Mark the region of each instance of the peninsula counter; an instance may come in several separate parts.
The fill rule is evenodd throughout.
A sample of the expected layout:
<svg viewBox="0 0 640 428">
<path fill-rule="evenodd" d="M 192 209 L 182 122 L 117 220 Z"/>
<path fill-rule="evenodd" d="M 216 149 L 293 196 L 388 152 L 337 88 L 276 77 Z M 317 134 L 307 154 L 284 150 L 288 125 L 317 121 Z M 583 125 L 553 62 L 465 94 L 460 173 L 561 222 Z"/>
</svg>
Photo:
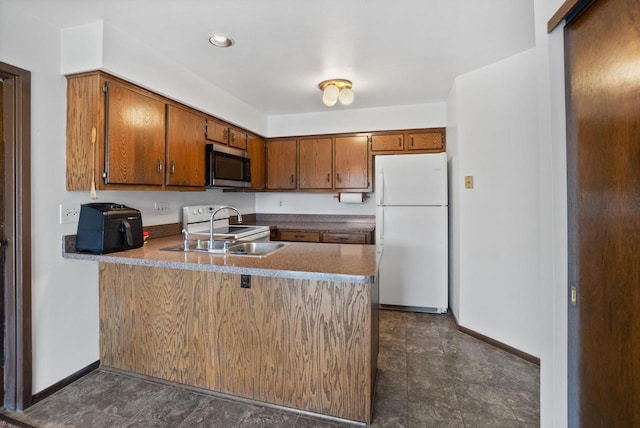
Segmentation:
<svg viewBox="0 0 640 428">
<path fill-rule="evenodd" d="M 292 243 L 265 257 L 165 251 L 161 249 L 181 244 L 181 237 L 152 239 L 141 248 L 104 255 L 81 254 L 67 247 L 62 251 L 65 258 L 99 261 L 100 293 L 100 363 L 105 366 L 266 403 L 369 424 L 371 420 L 377 365 L 378 343 L 378 301 L 377 270 L 382 248 L 371 245 Z"/>
</svg>

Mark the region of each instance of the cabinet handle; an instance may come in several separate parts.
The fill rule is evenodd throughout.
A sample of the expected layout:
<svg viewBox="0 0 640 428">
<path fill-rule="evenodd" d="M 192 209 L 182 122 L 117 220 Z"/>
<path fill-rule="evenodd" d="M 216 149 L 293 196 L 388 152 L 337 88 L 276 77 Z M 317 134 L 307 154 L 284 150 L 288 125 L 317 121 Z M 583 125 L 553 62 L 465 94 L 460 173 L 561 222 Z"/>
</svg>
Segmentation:
<svg viewBox="0 0 640 428">
<path fill-rule="evenodd" d="M 293 184 L 294 182 L 294 176 L 292 173 L 290 176 L 290 183 Z"/>
<path fill-rule="evenodd" d="M 175 174 L 175 161 L 171 161 L 171 173 L 172 175 Z"/>
<path fill-rule="evenodd" d="M 234 143 L 235 141 L 235 135 L 233 132 L 231 135 L 231 143 Z"/>
<path fill-rule="evenodd" d="M 398 139 L 398 146 L 401 147 L 402 145 L 402 140 L 400 136 Z"/>
<path fill-rule="evenodd" d="M 337 182 L 341 182 L 341 179 L 339 173 L 338 174 L 337 172 L 336 177 Z"/>
<path fill-rule="evenodd" d="M 412 148 L 414 145 L 414 139 L 412 136 L 410 139 L 410 144 Z"/>
<path fill-rule="evenodd" d="M 157 169 L 158 173 L 162 173 L 163 169 L 163 162 L 160 160 L 158 160 L 157 163 Z"/>
<path fill-rule="evenodd" d="M 227 129 L 226 128 L 223 132 L 223 139 L 228 142 L 229 138 L 229 130 Z"/>
<path fill-rule="evenodd" d="M 327 176 L 327 182 L 330 183 L 330 173 L 328 173 Z"/>
</svg>

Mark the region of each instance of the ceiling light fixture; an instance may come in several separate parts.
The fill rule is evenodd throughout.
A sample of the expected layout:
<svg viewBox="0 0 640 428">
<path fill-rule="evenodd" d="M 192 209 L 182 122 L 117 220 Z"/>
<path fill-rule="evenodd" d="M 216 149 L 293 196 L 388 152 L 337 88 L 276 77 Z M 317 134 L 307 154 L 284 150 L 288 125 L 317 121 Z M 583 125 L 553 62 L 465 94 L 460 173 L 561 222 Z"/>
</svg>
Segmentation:
<svg viewBox="0 0 640 428">
<path fill-rule="evenodd" d="M 232 46 L 234 43 L 233 39 L 232 39 L 225 35 L 221 34 L 215 34 L 209 38 L 209 42 L 213 45 L 217 47 L 222 47 L 224 48 Z"/>
<path fill-rule="evenodd" d="M 352 103 L 354 98 L 354 94 L 352 90 L 352 82 L 345 79 L 330 79 L 322 82 L 318 85 L 321 91 L 323 91 L 323 96 L 322 100 L 325 106 L 331 107 L 336 104 L 338 100 L 343 104 L 348 105 Z"/>
</svg>

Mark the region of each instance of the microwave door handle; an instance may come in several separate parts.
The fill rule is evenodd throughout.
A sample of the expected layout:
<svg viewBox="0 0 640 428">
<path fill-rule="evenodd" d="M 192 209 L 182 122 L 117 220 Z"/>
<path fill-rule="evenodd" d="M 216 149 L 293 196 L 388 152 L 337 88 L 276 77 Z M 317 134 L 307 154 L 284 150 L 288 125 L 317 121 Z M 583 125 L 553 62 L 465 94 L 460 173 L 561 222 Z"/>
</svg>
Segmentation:
<svg viewBox="0 0 640 428">
<path fill-rule="evenodd" d="M 121 232 L 123 232 L 124 233 L 126 238 L 126 242 L 128 246 L 132 246 L 133 244 L 133 238 L 131 230 L 131 226 L 129 222 L 127 220 L 123 220 L 121 226 Z"/>
</svg>

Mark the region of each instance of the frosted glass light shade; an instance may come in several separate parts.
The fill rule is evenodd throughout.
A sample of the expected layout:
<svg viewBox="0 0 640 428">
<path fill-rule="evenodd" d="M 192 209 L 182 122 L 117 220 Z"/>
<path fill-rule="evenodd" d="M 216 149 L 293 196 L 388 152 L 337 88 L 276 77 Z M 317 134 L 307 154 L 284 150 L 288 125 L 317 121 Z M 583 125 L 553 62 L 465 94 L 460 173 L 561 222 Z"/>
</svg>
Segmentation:
<svg viewBox="0 0 640 428">
<path fill-rule="evenodd" d="M 339 99 L 342 104 L 347 105 L 351 104 L 353 102 L 354 98 L 354 94 L 352 90 L 348 88 L 345 88 L 340 91 L 339 95 Z"/>
<path fill-rule="evenodd" d="M 338 99 L 337 98 L 333 99 L 328 99 L 324 94 L 322 100 L 322 101 L 325 106 L 329 107 L 333 106 L 337 103 Z"/>
<path fill-rule="evenodd" d="M 323 99 L 327 99 L 329 101 L 333 101 L 335 105 L 335 103 L 338 99 L 340 91 L 337 86 L 333 85 L 328 85 L 324 90 L 323 95 Z"/>
</svg>

